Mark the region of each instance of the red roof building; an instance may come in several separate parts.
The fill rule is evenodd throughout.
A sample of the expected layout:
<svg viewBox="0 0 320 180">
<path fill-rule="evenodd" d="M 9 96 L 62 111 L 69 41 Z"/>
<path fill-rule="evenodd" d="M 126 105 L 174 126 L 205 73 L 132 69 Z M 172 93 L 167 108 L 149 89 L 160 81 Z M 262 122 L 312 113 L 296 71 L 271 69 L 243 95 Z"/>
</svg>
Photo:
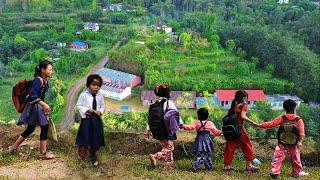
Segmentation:
<svg viewBox="0 0 320 180">
<path fill-rule="evenodd" d="M 219 104 L 225 108 L 230 108 L 232 101 L 234 98 L 237 90 L 216 90 L 214 94 L 215 100 L 215 104 Z M 245 90 L 248 94 L 248 103 L 249 107 L 253 105 L 256 101 L 266 101 L 267 99 L 266 95 L 264 94 L 263 90 Z"/>
</svg>

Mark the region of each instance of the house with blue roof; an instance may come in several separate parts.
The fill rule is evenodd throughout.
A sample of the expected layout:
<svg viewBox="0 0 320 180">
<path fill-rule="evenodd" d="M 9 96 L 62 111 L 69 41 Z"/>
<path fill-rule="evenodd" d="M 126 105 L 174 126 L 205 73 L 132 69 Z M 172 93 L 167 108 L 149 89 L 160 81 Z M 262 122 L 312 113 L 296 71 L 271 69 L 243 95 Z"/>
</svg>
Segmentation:
<svg viewBox="0 0 320 180">
<path fill-rule="evenodd" d="M 70 50 L 75 51 L 84 51 L 88 50 L 88 44 L 84 42 L 79 41 L 75 41 L 69 46 L 71 47 Z"/>
<path fill-rule="evenodd" d="M 116 84 L 122 87 L 130 87 L 132 88 L 140 84 L 141 82 L 141 78 L 138 76 L 131 74 L 115 70 L 107 68 L 103 68 L 99 71 L 99 75 L 103 78 L 104 82 L 109 82 L 113 84 Z"/>
</svg>

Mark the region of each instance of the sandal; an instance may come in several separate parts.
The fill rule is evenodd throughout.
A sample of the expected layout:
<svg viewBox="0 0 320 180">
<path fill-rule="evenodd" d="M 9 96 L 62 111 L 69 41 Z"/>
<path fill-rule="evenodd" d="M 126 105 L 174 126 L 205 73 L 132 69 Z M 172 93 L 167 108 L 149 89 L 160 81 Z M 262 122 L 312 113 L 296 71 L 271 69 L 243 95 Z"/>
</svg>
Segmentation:
<svg viewBox="0 0 320 180">
<path fill-rule="evenodd" d="M 150 154 L 149 157 L 150 162 L 153 167 L 156 167 L 157 164 L 156 159 L 153 154 Z"/>
<path fill-rule="evenodd" d="M 13 154 L 11 153 L 16 153 L 17 152 L 17 148 L 13 148 L 12 146 L 9 146 L 7 150 L 7 152 Z"/>
<path fill-rule="evenodd" d="M 54 157 L 54 156 L 52 152 L 47 151 L 47 152 L 44 153 L 39 155 L 39 158 L 43 160 L 47 160 L 55 158 Z"/>
<path fill-rule="evenodd" d="M 259 168 L 254 166 L 250 166 L 252 167 L 246 167 L 245 171 L 248 172 L 254 173 L 259 171 Z"/>
</svg>

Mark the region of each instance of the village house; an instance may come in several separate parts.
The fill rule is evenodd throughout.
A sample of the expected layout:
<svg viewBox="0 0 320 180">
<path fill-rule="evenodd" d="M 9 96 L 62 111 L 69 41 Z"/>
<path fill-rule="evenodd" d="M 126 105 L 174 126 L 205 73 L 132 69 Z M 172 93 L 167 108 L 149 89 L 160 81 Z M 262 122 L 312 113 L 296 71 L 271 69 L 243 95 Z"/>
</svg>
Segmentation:
<svg viewBox="0 0 320 180">
<path fill-rule="evenodd" d="M 296 96 L 286 95 L 277 94 L 273 94 L 271 95 L 267 95 L 267 100 L 273 110 L 283 110 L 283 102 L 288 99 L 292 99 L 293 100 L 297 103 L 297 108 L 303 101 L 303 100 Z"/>
<path fill-rule="evenodd" d="M 196 97 L 196 105 L 197 109 L 204 107 L 208 107 L 213 108 L 214 106 L 214 98 L 213 96 L 211 97 Z"/>
<path fill-rule="evenodd" d="M 107 68 L 102 68 L 99 72 L 98 74 L 102 77 L 103 81 L 103 85 L 101 88 L 101 94 L 105 96 L 106 97 L 120 101 L 131 95 L 132 88 L 135 87 L 141 83 L 141 78 L 138 76 L 123 72 Z"/>
<path fill-rule="evenodd" d="M 177 108 L 196 108 L 196 92 L 194 91 L 171 91 L 170 96 L 170 100 L 172 100 Z M 141 99 L 142 103 L 144 106 L 148 106 L 156 102 L 156 96 L 153 91 L 149 91 L 145 90 L 141 92 Z"/>
<path fill-rule="evenodd" d="M 123 7 L 122 3 L 114 3 L 116 4 L 112 4 L 109 6 L 109 10 L 114 11 L 122 11 Z"/>
<path fill-rule="evenodd" d="M 69 46 L 71 47 L 70 50 L 75 51 L 84 51 L 88 50 L 88 44 L 84 42 L 79 41 L 75 41 Z"/>
<path fill-rule="evenodd" d="M 122 87 L 116 84 L 113 84 L 108 82 L 104 82 L 101 87 L 99 91 L 104 97 L 107 97 L 116 100 L 121 101 L 127 97 L 131 95 L 131 87 Z"/>
<path fill-rule="evenodd" d="M 67 43 L 63 42 L 56 42 L 44 41 L 43 44 L 44 44 L 48 47 L 66 47 L 67 45 Z"/>
<path fill-rule="evenodd" d="M 95 32 L 99 31 L 99 24 L 98 23 L 86 22 L 84 25 L 84 29 L 87 30 L 91 30 L 91 31 Z"/>
<path fill-rule="evenodd" d="M 285 4 L 289 3 L 289 0 L 279 0 L 278 3 L 279 4 Z"/>
<path fill-rule="evenodd" d="M 220 105 L 225 109 L 229 109 L 231 106 L 232 100 L 234 99 L 236 90 L 216 90 L 214 94 L 214 104 L 219 105 Z M 258 101 L 265 101 L 267 100 L 266 96 L 263 91 L 264 90 L 245 90 L 248 94 L 248 101 L 247 103 L 250 109 L 251 108 L 253 107 L 255 102 Z"/>
<path fill-rule="evenodd" d="M 166 32 L 167 34 L 172 35 L 173 31 L 172 32 L 172 27 L 168 26 L 164 24 L 157 24 L 153 26 L 155 27 L 154 28 L 157 30 L 162 30 Z"/>
<path fill-rule="evenodd" d="M 115 70 L 107 68 L 102 68 L 99 72 L 104 81 L 105 82 L 109 82 L 113 84 L 116 84 L 123 87 L 131 87 L 131 88 L 135 87 L 140 84 L 141 84 L 141 78 L 138 76 L 131 74 Z"/>
</svg>

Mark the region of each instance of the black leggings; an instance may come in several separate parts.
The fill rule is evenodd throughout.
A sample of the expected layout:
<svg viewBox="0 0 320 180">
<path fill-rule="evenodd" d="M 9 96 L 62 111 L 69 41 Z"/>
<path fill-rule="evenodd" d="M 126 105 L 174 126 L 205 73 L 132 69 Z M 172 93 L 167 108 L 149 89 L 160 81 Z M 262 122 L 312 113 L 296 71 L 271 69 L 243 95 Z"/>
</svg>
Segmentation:
<svg viewBox="0 0 320 180">
<path fill-rule="evenodd" d="M 36 125 L 28 125 L 26 129 L 21 135 L 23 138 L 27 138 L 29 135 L 33 133 L 36 127 Z M 41 142 L 43 140 L 47 140 L 48 125 L 44 125 L 39 127 L 41 128 L 40 138 Z"/>
</svg>

